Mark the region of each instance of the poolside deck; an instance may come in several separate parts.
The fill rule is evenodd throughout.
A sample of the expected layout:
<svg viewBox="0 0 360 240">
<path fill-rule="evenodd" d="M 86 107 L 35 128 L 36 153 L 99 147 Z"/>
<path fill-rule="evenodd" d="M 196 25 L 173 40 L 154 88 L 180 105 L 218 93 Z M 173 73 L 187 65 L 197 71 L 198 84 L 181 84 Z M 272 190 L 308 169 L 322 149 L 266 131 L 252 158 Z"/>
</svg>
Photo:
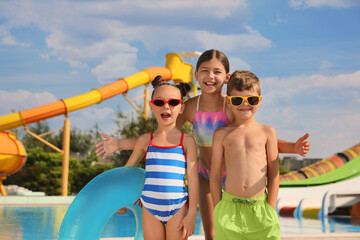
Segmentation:
<svg viewBox="0 0 360 240">
<path fill-rule="evenodd" d="M 282 240 L 322 240 L 326 239 L 335 240 L 344 240 L 342 239 L 349 240 L 359 240 L 360 238 L 360 232 L 358 233 L 332 233 L 312 234 L 305 234 L 301 235 L 289 234 L 282 234 L 281 239 Z M 201 235 L 195 235 L 197 236 L 192 236 L 188 239 L 190 240 L 205 240 L 205 237 Z M 102 238 L 99 240 L 132 240 L 135 238 Z"/>
<path fill-rule="evenodd" d="M 74 198 L 73 196 L 69 197 L 49 196 L 42 197 L 36 196 L 9 196 L 5 197 L 0 197 L 0 206 L 21 206 L 44 205 L 61 204 L 68 205 L 72 202 Z M 334 240 L 338 240 L 342 239 L 347 240 L 351 240 L 360 239 L 360 232 L 346 232 L 342 233 L 328 233 L 306 234 L 281 234 L 281 240 L 322 240 L 327 239 Z M 101 238 L 101 240 L 132 240 L 135 238 L 127 237 L 120 238 Z M 201 235 L 190 236 L 189 240 L 205 240 L 205 236 Z"/>
</svg>

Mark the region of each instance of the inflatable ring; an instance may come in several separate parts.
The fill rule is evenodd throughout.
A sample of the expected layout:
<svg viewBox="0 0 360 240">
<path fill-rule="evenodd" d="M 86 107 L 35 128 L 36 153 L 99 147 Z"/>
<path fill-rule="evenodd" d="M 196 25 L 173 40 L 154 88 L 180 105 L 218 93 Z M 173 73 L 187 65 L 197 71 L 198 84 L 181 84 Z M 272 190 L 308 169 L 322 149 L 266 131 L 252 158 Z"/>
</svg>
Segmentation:
<svg viewBox="0 0 360 240">
<path fill-rule="evenodd" d="M 137 167 L 120 167 L 105 172 L 97 176 L 84 187 L 78 194 L 69 207 L 63 220 L 59 232 L 59 240 L 99 240 L 103 228 L 112 215 L 119 209 L 125 207 L 133 211 L 136 219 L 136 231 L 135 240 L 143 239 L 142 226 L 142 218 L 141 207 L 134 204 L 139 198 L 143 189 L 145 178 L 145 170 Z"/>
</svg>

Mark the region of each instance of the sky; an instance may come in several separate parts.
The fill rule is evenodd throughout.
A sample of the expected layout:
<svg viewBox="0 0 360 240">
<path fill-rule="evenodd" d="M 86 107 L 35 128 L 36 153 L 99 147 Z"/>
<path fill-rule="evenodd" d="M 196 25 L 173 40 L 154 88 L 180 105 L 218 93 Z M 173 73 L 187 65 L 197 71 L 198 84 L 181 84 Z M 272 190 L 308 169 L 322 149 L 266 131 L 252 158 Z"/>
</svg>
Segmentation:
<svg viewBox="0 0 360 240">
<path fill-rule="evenodd" d="M 172 0 L 106 0 L 102 1 L 86 0 L 73 1 L 37 0 L 0 0 L 0 117 L 15 111 L 21 111 L 78 95 L 138 72 L 148 67 L 165 66 L 165 54 L 172 52 L 179 53 L 193 51 L 202 52 L 208 49 L 219 49 L 227 55 L 230 61 L 230 70 L 250 70 L 260 78 L 263 97 L 263 102 L 256 115 L 256 121 L 275 127 L 279 139 L 295 141 L 306 132 L 310 132 L 311 149 L 307 157 L 314 158 L 325 158 L 342 151 L 360 142 L 360 0 L 259 0 L 255 1 L 237 0 Z M 112 135 L 116 129 L 114 122 L 116 112 L 121 111 L 131 118 L 137 114 L 121 95 L 69 114 L 71 126 L 88 131 L 98 124 L 101 130 Z M 63 127 L 64 115 L 46 120 L 52 129 Z M 145 89 L 141 86 L 128 92 L 129 98 L 141 95 Z M 196 57 L 183 60 L 196 66 Z M 137 105 L 143 100 L 136 100 Z"/>
</svg>

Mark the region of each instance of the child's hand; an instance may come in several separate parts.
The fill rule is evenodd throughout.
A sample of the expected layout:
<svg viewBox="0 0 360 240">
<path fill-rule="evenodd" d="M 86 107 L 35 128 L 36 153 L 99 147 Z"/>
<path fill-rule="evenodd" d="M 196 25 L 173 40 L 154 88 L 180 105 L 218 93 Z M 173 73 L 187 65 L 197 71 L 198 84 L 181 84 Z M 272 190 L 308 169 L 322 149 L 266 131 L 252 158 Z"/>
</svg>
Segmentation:
<svg viewBox="0 0 360 240">
<path fill-rule="evenodd" d="M 183 231 L 182 238 L 183 239 L 185 239 L 194 234 L 195 230 L 195 217 L 191 217 L 188 215 L 186 215 L 184 219 L 182 221 L 177 229 L 179 231 Z"/>
<path fill-rule="evenodd" d="M 122 215 L 126 213 L 127 212 L 127 208 L 122 208 L 116 211 L 117 214 Z"/>
<path fill-rule="evenodd" d="M 107 156 L 118 150 L 118 144 L 117 139 L 107 135 L 104 133 L 102 133 L 102 135 L 105 139 L 97 144 L 96 147 L 97 148 L 96 151 L 97 156 L 103 155 L 103 160 Z"/>
<path fill-rule="evenodd" d="M 298 139 L 295 144 L 295 152 L 300 155 L 302 156 L 306 156 L 310 148 L 310 142 L 309 142 L 305 140 L 309 137 L 309 133 L 306 133 L 306 134 Z"/>
</svg>

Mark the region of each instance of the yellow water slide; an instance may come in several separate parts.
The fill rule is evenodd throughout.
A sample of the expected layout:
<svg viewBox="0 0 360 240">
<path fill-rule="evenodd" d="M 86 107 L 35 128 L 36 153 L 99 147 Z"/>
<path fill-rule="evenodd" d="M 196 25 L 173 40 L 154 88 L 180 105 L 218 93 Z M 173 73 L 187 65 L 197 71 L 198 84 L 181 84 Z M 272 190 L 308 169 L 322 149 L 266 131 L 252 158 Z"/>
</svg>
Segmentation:
<svg viewBox="0 0 360 240">
<path fill-rule="evenodd" d="M 181 82 L 190 83 L 192 80 L 192 65 L 183 62 L 179 55 L 172 53 L 166 55 L 166 67 L 153 67 L 147 68 L 137 73 L 104 86 L 76 96 L 61 100 L 41 106 L 2 116 L 0 116 L 0 131 L 3 131 L 26 125 L 63 114 L 69 113 L 101 102 L 107 99 L 126 92 L 141 85 L 147 84 L 158 75 L 162 75 L 167 80 L 172 80 L 176 82 Z"/>
<path fill-rule="evenodd" d="M 102 101 L 126 92 L 139 86 L 146 85 L 158 75 L 162 75 L 166 81 L 172 80 L 177 83 L 181 82 L 188 83 L 192 83 L 192 65 L 182 61 L 180 55 L 173 53 L 166 54 L 166 62 L 165 67 L 152 67 L 144 69 L 139 72 L 101 87 L 79 95 L 37 107 L 1 116 L 0 117 L 0 132 L 12 129 L 60 115 L 65 114 L 102 102 Z M 26 152 L 21 150 L 15 151 L 15 146 L 10 156 L 8 150 L 15 142 L 18 149 L 23 149 L 22 144 L 15 139 L 15 134 L 10 134 L 5 132 L 0 137 L 0 146 L 4 146 L 0 150 L 0 176 L 7 176 L 17 171 L 24 165 L 26 158 Z"/>
</svg>

